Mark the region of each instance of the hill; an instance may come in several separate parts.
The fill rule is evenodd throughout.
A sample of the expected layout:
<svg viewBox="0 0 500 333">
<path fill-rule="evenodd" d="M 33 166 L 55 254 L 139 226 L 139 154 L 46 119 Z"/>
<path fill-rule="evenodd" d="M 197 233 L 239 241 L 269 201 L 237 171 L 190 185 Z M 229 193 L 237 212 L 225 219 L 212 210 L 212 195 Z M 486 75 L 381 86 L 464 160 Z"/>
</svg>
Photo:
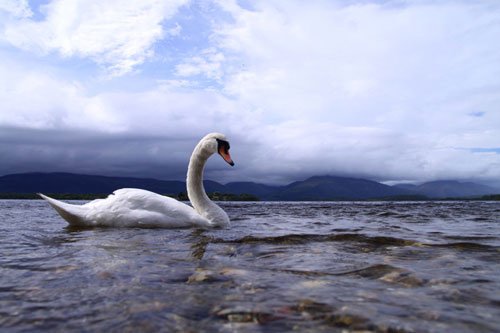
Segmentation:
<svg viewBox="0 0 500 333">
<path fill-rule="evenodd" d="M 259 198 L 263 200 L 303 201 L 312 200 L 365 200 L 369 199 L 402 200 L 420 200 L 429 198 L 474 197 L 500 193 L 500 191 L 490 187 L 473 183 L 463 183 L 455 181 L 440 181 L 430 182 L 418 185 L 404 184 L 390 186 L 366 179 L 329 176 L 315 176 L 301 181 L 297 181 L 285 186 L 273 186 L 251 182 L 233 182 L 224 185 L 210 180 L 203 181 L 207 193 L 214 193 L 214 198 Z M 111 177 L 91 175 L 83 175 L 67 173 L 26 173 L 8 175 L 0 177 L 0 192 L 5 197 L 20 197 L 19 194 L 31 194 L 39 192 L 55 194 L 62 194 L 95 195 L 100 196 L 108 194 L 119 188 L 139 188 L 162 194 L 172 195 L 185 199 L 186 185 L 184 181 L 169 181 L 153 179 L 125 177 Z"/>
<path fill-rule="evenodd" d="M 24 174 L 13 174 L 0 177 L 0 193 L 38 193 L 36 192 L 51 193 L 94 194 L 108 194 L 119 188 L 140 188 L 162 194 L 177 194 L 181 192 L 186 192 L 186 187 L 185 182 L 179 181 L 167 181 L 154 179 L 121 177 L 112 177 L 66 173 L 26 173 Z M 205 181 L 205 189 L 210 192 L 220 191 L 224 189 L 224 185 L 211 181 Z"/>
<path fill-rule="evenodd" d="M 412 192 L 402 189 L 396 188 L 373 181 L 359 178 L 350 178 L 331 176 L 315 176 L 302 181 L 298 181 L 290 184 L 282 188 L 272 195 L 272 199 L 283 200 L 347 200 L 368 199 L 383 198 L 387 197 L 413 194 Z"/>
<path fill-rule="evenodd" d="M 204 185 L 207 192 L 214 192 L 239 195 L 244 194 L 250 194 L 265 200 L 342 200 L 367 199 L 410 194 L 411 192 L 381 184 L 370 180 L 329 176 L 316 176 L 284 186 L 273 186 L 250 182 L 234 182 L 224 185 L 214 181 L 206 180 Z M 76 194 L 108 194 L 117 189 L 130 187 L 144 189 L 158 193 L 176 195 L 186 191 L 185 181 L 168 181 L 153 179 L 83 175 L 67 173 L 26 173 L 24 174 L 16 174 L 0 177 L 0 193 L 56 193 L 63 194 L 67 193 Z"/>
<path fill-rule="evenodd" d="M 461 182 L 453 180 L 442 180 L 438 181 L 427 182 L 419 185 L 407 184 L 400 184 L 394 185 L 394 187 L 406 190 L 432 198 L 448 198 L 471 197 L 477 197 L 492 194 L 496 194 L 500 192 L 500 190 L 484 185 L 468 182 Z"/>
</svg>

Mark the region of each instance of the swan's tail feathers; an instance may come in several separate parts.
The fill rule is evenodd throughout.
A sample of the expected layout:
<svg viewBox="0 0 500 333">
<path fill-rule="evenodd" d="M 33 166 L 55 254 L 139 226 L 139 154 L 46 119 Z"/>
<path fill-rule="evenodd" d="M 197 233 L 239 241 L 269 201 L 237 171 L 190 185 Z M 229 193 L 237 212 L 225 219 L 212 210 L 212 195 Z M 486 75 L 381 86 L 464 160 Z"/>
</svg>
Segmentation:
<svg viewBox="0 0 500 333">
<path fill-rule="evenodd" d="M 84 215 L 85 211 L 83 207 L 81 206 L 69 204 L 52 198 L 45 195 L 41 193 L 37 193 L 40 197 L 47 201 L 58 213 L 61 217 L 67 221 L 70 225 L 75 226 L 82 226 L 86 225 Z"/>
</svg>

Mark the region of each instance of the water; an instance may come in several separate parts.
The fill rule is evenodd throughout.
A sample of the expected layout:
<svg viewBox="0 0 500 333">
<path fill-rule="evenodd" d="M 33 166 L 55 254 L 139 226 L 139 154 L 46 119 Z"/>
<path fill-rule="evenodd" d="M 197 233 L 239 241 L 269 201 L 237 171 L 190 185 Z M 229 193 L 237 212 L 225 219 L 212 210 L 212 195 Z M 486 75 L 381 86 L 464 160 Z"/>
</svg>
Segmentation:
<svg viewBox="0 0 500 333">
<path fill-rule="evenodd" d="M 294 330 L 300 332 L 340 332 L 363 331 L 388 332 L 500 332 L 500 204 L 495 202 L 359 203 L 226 203 L 222 205 L 232 219 L 231 228 L 207 231 L 146 229 L 68 229 L 65 222 L 43 201 L 0 201 L 0 330 L 11 332 L 38 331 L 62 332 L 77 331 L 129 332 L 281 332 Z"/>
</svg>

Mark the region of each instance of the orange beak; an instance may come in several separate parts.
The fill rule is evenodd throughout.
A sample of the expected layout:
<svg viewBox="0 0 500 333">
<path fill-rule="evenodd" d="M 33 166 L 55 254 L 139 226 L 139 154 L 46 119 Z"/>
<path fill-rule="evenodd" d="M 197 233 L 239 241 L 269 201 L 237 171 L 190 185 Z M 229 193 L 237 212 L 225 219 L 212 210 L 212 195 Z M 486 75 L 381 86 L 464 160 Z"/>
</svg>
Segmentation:
<svg viewBox="0 0 500 333">
<path fill-rule="evenodd" d="M 225 146 L 221 146 L 220 148 L 219 146 L 218 152 L 219 154 L 229 165 L 234 166 L 234 162 L 233 162 L 231 157 L 229 153 L 229 151 Z"/>
</svg>

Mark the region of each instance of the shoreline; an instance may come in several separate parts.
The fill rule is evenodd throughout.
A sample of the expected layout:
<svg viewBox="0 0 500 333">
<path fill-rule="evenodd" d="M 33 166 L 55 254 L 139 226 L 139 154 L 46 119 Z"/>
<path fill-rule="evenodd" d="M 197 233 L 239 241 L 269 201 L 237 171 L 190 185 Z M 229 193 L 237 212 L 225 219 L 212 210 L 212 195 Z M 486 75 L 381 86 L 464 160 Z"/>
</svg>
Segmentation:
<svg viewBox="0 0 500 333">
<path fill-rule="evenodd" d="M 328 200 L 317 200 L 313 199 L 295 200 L 263 200 L 254 195 L 248 194 L 242 194 L 220 193 L 215 192 L 208 195 L 212 200 L 222 202 L 226 201 L 257 202 L 374 202 L 378 201 L 383 202 L 426 202 L 433 201 L 437 202 L 442 201 L 500 201 L 500 194 L 488 195 L 477 197 L 461 197 L 439 198 L 432 198 L 420 196 L 410 196 L 406 197 L 402 196 L 363 199 L 347 198 L 336 198 Z M 59 200 L 87 200 L 104 199 L 111 193 L 106 194 L 96 193 L 83 194 L 69 193 L 47 193 L 46 195 Z M 35 193 L 0 193 L 0 200 L 44 200 Z M 160 194 L 182 201 L 188 201 L 187 197 L 183 192 L 177 195 L 167 194 Z"/>
</svg>

